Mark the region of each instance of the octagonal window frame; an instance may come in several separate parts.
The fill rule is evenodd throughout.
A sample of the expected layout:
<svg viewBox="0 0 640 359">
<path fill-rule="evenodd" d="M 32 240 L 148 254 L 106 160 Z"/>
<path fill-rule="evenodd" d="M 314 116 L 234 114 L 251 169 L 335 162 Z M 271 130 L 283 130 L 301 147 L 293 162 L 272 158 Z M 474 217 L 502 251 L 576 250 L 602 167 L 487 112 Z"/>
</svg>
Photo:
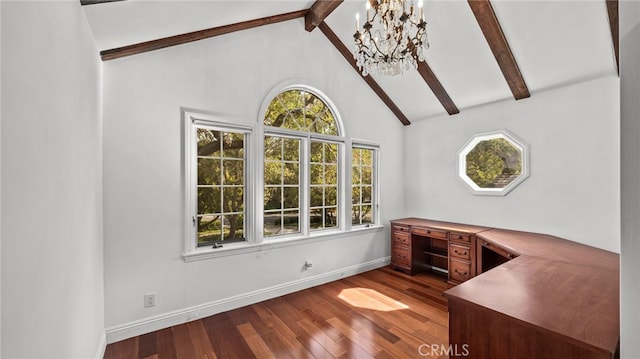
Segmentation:
<svg viewBox="0 0 640 359">
<path fill-rule="evenodd" d="M 457 171 L 458 177 L 462 180 L 472 193 L 476 195 L 495 196 L 505 196 L 526 179 L 527 179 L 530 173 L 529 164 L 529 146 L 523 141 L 508 131 L 504 130 L 476 134 L 472 136 L 458 152 L 457 159 Z M 506 186 L 501 188 L 485 188 L 481 187 L 470 178 L 467 175 L 466 157 L 480 142 L 500 138 L 507 141 L 521 152 L 522 167 L 521 174 Z"/>
</svg>

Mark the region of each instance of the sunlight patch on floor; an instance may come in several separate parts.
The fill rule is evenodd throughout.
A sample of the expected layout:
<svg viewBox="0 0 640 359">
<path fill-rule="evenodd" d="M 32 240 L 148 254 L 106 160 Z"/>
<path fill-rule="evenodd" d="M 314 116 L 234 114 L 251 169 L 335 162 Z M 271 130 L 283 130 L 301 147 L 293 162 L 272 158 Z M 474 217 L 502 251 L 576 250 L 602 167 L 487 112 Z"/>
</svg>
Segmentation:
<svg viewBox="0 0 640 359">
<path fill-rule="evenodd" d="M 356 287 L 358 288 L 353 288 L 343 289 L 337 297 L 354 307 L 386 312 L 391 311 L 407 309 L 410 307 L 373 289 Z"/>
</svg>

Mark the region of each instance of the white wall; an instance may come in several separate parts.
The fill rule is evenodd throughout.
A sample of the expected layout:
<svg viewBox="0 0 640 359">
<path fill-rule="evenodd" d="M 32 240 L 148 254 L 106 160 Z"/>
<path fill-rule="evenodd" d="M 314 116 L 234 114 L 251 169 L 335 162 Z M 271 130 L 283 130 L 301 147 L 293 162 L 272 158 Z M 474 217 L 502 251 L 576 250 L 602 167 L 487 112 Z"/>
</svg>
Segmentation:
<svg viewBox="0 0 640 359">
<path fill-rule="evenodd" d="M 85 16 L 78 1 L 2 1 L 1 27 L 2 43 L 2 130 L 1 134 L 2 250 L 2 358 L 89 358 L 101 355 L 104 347 L 102 204 L 102 182 L 100 94 L 100 67 L 94 42 Z"/>
<path fill-rule="evenodd" d="M 238 123 L 253 124 L 258 121 L 260 107 L 268 92 L 283 81 L 297 79 L 324 92 L 336 105 L 343 118 L 347 136 L 376 141 L 381 144 L 382 221 L 386 226 L 391 217 L 401 216 L 403 211 L 401 124 L 366 85 L 318 29 L 311 33 L 304 32 L 304 21 L 299 19 L 106 62 L 104 66 L 105 80 L 104 144 L 105 236 L 105 306 L 108 337 L 110 341 L 238 305 L 249 294 L 267 290 L 265 296 L 273 295 L 274 289 L 293 290 L 288 285 L 311 278 L 323 278 L 365 265 L 380 263 L 389 256 L 388 229 L 254 253 L 185 263 L 181 256 L 183 252 L 183 167 L 181 107 L 216 112 Z M 143 309 L 143 294 L 156 292 L 156 307 Z M 306 258 L 314 262 L 312 271 L 302 273 L 300 269 Z"/>
<path fill-rule="evenodd" d="M 461 111 L 460 115 L 439 117 L 417 122 L 405 129 L 404 137 L 406 214 L 413 216 L 550 234 L 613 251 L 619 251 L 619 117 L 618 105 L 619 93 L 617 77 L 610 77 L 549 91 L 533 93 L 531 98 L 518 101 L 510 100 Z M 510 131 L 530 146 L 530 177 L 504 197 L 478 196 L 472 194 L 456 175 L 457 152 L 474 134 L 494 131 L 503 129 Z"/>
<path fill-rule="evenodd" d="M 640 163 L 638 157 L 640 153 L 640 104 L 638 100 L 640 96 L 640 4 L 636 2 L 622 1 L 620 5 L 620 40 L 621 110 L 621 261 L 621 358 L 640 358 L 640 311 L 638 307 L 640 300 Z"/>
</svg>

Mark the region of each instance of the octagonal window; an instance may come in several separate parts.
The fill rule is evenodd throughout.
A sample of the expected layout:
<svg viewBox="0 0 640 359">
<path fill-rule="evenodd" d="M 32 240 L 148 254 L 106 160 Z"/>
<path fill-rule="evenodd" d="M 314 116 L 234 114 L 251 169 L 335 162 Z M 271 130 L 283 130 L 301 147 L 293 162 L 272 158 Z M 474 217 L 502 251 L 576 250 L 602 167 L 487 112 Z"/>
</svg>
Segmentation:
<svg viewBox="0 0 640 359">
<path fill-rule="evenodd" d="M 503 196 L 528 177 L 528 147 L 520 140 L 505 131 L 498 131 L 489 133 L 474 135 L 458 153 L 458 175 L 463 181 L 475 194 Z"/>
</svg>

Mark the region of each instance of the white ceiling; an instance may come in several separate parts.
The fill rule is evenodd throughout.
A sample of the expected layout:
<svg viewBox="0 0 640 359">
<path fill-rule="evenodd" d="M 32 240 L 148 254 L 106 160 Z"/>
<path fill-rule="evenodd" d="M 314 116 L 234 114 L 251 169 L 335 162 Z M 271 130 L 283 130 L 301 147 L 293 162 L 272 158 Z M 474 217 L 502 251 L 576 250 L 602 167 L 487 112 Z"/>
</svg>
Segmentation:
<svg viewBox="0 0 640 359">
<path fill-rule="evenodd" d="M 492 0 L 493 7 L 522 74 L 532 96 L 537 92 L 605 76 L 615 76 L 617 73 L 605 0 L 540 1 Z M 99 49 L 104 50 L 174 35 L 307 8 L 313 4 L 314 0 L 196 1 L 176 1 L 128 0 L 84 7 Z M 426 53 L 427 62 L 459 110 L 513 97 L 493 55 L 467 2 L 458 0 L 424 0 L 431 48 Z M 445 114 L 445 111 L 417 71 L 413 70 L 403 75 L 392 77 L 373 76 L 411 122 Z M 365 0 L 345 0 L 325 21 L 351 50 L 355 26 L 354 13 L 363 13 Z M 332 45 L 327 41 L 328 52 Z"/>
</svg>

